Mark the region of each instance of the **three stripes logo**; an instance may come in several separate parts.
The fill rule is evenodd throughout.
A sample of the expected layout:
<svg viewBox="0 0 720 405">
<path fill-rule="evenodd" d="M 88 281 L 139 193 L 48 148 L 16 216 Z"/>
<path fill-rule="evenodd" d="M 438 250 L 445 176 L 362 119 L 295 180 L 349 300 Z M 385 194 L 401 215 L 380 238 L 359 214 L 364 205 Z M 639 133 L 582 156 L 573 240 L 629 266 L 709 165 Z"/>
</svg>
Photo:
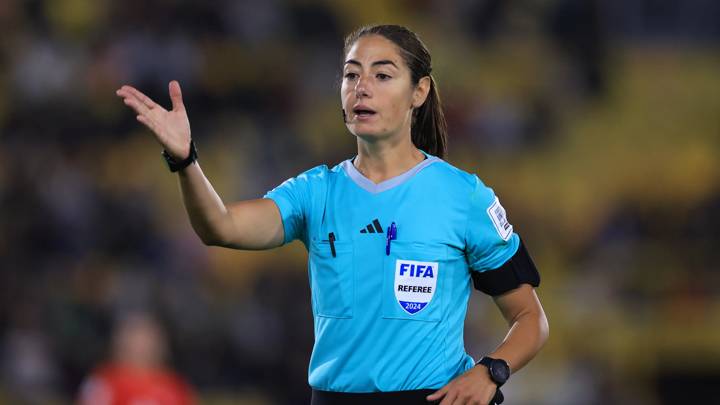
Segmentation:
<svg viewBox="0 0 720 405">
<path fill-rule="evenodd" d="M 382 233 L 384 232 L 382 227 L 378 219 L 374 219 L 371 224 L 368 224 L 365 229 L 360 230 L 360 233 Z"/>
</svg>

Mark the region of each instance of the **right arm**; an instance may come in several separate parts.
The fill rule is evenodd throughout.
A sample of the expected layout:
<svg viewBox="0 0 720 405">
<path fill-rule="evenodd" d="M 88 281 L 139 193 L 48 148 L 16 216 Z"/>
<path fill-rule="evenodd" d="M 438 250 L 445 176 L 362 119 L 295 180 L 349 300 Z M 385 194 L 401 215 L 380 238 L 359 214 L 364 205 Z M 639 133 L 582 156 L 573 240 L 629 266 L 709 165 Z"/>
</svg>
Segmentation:
<svg viewBox="0 0 720 405">
<path fill-rule="evenodd" d="M 178 172 L 179 182 L 184 204 L 192 226 L 196 233 L 205 244 L 252 250 L 267 249 L 282 245 L 284 238 L 284 232 L 282 220 L 279 210 L 271 199 L 258 199 L 242 201 L 225 205 L 204 174 L 197 161 Z M 130 107 L 137 113 L 136 119 L 151 129 L 160 145 L 176 160 L 182 160 L 189 155 L 190 135 L 190 128 L 179 85 L 175 80 L 168 85 L 173 107 L 169 112 L 135 88 L 125 85 L 115 92 Z"/>
<path fill-rule="evenodd" d="M 278 208 L 271 199 L 256 199 L 236 202 L 228 205 L 224 204 L 196 162 L 183 170 L 179 171 L 179 181 L 185 207 L 194 230 L 205 244 L 252 250 L 266 249 L 281 246 L 284 238 L 283 224 Z"/>
</svg>

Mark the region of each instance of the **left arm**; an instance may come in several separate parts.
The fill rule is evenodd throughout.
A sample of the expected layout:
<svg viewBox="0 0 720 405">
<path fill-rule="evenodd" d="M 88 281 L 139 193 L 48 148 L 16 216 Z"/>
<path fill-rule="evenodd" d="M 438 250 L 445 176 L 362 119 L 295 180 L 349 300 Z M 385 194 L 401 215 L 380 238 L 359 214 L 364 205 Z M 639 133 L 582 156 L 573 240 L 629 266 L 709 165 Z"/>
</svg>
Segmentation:
<svg viewBox="0 0 720 405">
<path fill-rule="evenodd" d="M 508 362 L 512 371 L 515 372 L 525 366 L 540 350 L 549 336 L 549 326 L 543 309 L 534 289 L 529 284 L 523 284 L 517 288 L 500 296 L 492 297 L 510 326 L 510 330 L 503 341 L 488 357 L 499 358 Z"/>
<path fill-rule="evenodd" d="M 503 359 L 508 362 L 512 372 L 516 372 L 528 363 L 539 351 L 547 340 L 549 333 L 549 326 L 543 309 L 533 287 L 528 284 L 521 284 L 520 286 L 501 295 L 493 297 L 502 314 L 509 324 L 510 328 L 508 333 L 503 341 L 488 357 Z M 427 398 L 430 402 L 443 398 L 440 405 L 463 404 L 475 404 L 486 405 L 493 397 L 497 388 L 496 384 L 491 380 L 486 367 L 480 365 L 474 367 L 455 379 Z"/>
</svg>

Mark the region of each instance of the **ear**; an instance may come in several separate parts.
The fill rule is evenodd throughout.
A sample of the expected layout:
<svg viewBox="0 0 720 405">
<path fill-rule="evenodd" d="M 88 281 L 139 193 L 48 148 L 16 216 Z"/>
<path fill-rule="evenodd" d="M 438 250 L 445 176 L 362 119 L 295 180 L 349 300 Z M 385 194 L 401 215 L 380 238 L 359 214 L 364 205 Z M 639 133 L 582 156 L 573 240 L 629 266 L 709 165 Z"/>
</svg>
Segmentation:
<svg viewBox="0 0 720 405">
<path fill-rule="evenodd" d="M 414 90 L 412 100 L 412 108 L 417 108 L 423 105 L 426 100 L 430 90 L 431 84 L 431 80 L 430 76 L 425 76 L 420 79 L 417 85 Z"/>
</svg>

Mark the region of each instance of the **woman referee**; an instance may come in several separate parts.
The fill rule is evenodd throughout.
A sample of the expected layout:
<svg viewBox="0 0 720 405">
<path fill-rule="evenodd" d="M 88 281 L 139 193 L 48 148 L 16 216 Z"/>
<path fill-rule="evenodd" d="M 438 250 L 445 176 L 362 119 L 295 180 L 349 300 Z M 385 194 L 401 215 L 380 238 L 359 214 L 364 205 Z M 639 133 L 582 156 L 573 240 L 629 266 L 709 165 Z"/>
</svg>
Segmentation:
<svg viewBox="0 0 720 405">
<path fill-rule="evenodd" d="M 332 168 L 321 165 L 288 180 L 262 198 L 225 205 L 202 172 L 197 158 L 179 84 L 175 80 L 168 85 L 173 108 L 169 112 L 133 87 L 124 86 L 116 92 L 137 114 L 137 119 L 151 129 L 162 146 L 171 171 L 177 172 L 186 210 L 195 231 L 205 244 L 242 249 L 269 249 L 300 239 L 308 249 L 315 341 L 308 372 L 313 404 L 418 404 L 432 402 L 442 405 L 502 403 L 502 394 L 498 388 L 537 354 L 549 335 L 546 317 L 533 288 L 539 285 L 538 272 L 493 191 L 475 177 L 443 161 L 446 147 L 446 126 L 426 47 L 412 31 L 396 25 L 363 27 L 346 37 L 341 94 L 344 123 L 357 140 L 358 155 Z M 476 362 L 464 351 L 463 328 L 471 284 L 492 297 L 511 327 L 501 345 Z"/>
</svg>

